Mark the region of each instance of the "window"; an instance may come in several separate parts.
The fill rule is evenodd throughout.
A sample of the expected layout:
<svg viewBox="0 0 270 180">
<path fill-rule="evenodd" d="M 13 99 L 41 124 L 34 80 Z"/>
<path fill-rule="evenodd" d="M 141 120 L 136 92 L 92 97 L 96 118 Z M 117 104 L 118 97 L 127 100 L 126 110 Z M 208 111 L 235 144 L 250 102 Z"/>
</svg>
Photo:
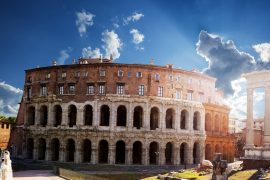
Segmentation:
<svg viewBox="0 0 270 180">
<path fill-rule="evenodd" d="M 163 97 L 163 87 L 159 86 L 158 89 L 158 95 L 159 97 Z"/>
<path fill-rule="evenodd" d="M 87 86 L 87 94 L 94 94 L 94 86 L 95 85 L 91 84 Z"/>
<path fill-rule="evenodd" d="M 32 77 L 30 75 L 27 79 L 27 82 L 30 83 L 32 82 Z"/>
<path fill-rule="evenodd" d="M 193 91 L 188 91 L 187 96 L 187 100 L 193 100 Z"/>
<path fill-rule="evenodd" d="M 132 74 L 131 72 L 128 72 L 128 77 L 130 78 Z"/>
<path fill-rule="evenodd" d="M 76 78 L 80 77 L 80 72 L 78 71 L 79 72 L 75 72 L 75 77 L 78 77 Z"/>
<path fill-rule="evenodd" d="M 3 130 L 4 127 L 4 124 L 1 124 Z"/>
<path fill-rule="evenodd" d="M 118 84 L 117 87 L 117 94 L 121 95 L 124 94 L 124 85 L 122 84 Z"/>
<path fill-rule="evenodd" d="M 50 79 L 51 76 L 50 73 L 47 73 L 46 75 L 46 79 Z"/>
<path fill-rule="evenodd" d="M 64 78 L 66 78 L 66 72 L 62 73 L 61 77 Z"/>
<path fill-rule="evenodd" d="M 137 75 L 135 75 L 139 78 L 143 77 L 142 76 L 142 72 L 137 72 Z"/>
<path fill-rule="evenodd" d="M 199 93 L 199 100 L 200 102 L 204 102 L 204 94 L 203 93 Z"/>
<path fill-rule="evenodd" d="M 27 99 L 30 99 L 32 96 L 32 88 L 31 87 L 27 87 Z"/>
<path fill-rule="evenodd" d="M 160 80 L 160 75 L 159 74 L 155 74 L 155 80 L 158 81 Z"/>
<path fill-rule="evenodd" d="M 172 81 L 173 81 L 173 75 L 169 75 L 169 80 Z"/>
<path fill-rule="evenodd" d="M 47 89 L 46 84 L 42 84 L 41 87 L 41 96 L 46 96 L 47 94 Z"/>
<path fill-rule="evenodd" d="M 123 77 L 123 71 L 122 70 L 118 70 L 118 77 Z"/>
<path fill-rule="evenodd" d="M 9 129 L 9 124 L 6 124 L 6 129 Z"/>
<path fill-rule="evenodd" d="M 144 85 L 140 85 L 139 88 L 139 94 L 140 96 L 144 96 Z"/>
<path fill-rule="evenodd" d="M 105 85 L 104 84 L 100 84 L 99 87 L 99 94 L 101 95 L 105 94 Z"/>
<path fill-rule="evenodd" d="M 88 72 L 86 71 L 84 72 L 82 72 L 82 76 L 85 77 L 89 76 L 88 75 Z"/>
<path fill-rule="evenodd" d="M 182 94 L 181 90 L 177 90 L 176 93 L 176 99 L 181 99 Z"/>
<path fill-rule="evenodd" d="M 58 93 L 59 95 L 63 95 L 64 93 L 64 86 L 63 85 L 59 85 L 58 89 Z"/>
<path fill-rule="evenodd" d="M 105 76 L 105 70 L 100 70 L 100 76 Z"/>
<path fill-rule="evenodd" d="M 181 77 L 179 76 L 177 76 L 177 81 L 180 82 L 181 81 Z"/>
<path fill-rule="evenodd" d="M 74 84 L 70 84 L 69 87 L 69 94 L 75 94 L 75 85 Z"/>
</svg>

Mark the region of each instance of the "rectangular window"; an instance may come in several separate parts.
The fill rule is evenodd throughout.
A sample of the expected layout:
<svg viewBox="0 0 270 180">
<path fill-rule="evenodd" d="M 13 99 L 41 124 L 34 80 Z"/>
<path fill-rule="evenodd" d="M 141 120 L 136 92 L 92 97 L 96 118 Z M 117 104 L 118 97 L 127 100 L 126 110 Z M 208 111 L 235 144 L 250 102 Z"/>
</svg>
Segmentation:
<svg viewBox="0 0 270 180">
<path fill-rule="evenodd" d="M 128 72 L 128 77 L 130 78 L 132 74 L 131 72 Z"/>
<path fill-rule="evenodd" d="M 181 77 L 179 76 L 177 76 L 177 81 L 180 82 L 181 81 Z"/>
<path fill-rule="evenodd" d="M 204 94 L 203 93 L 199 93 L 199 98 L 200 102 L 204 102 Z"/>
<path fill-rule="evenodd" d="M 59 95 L 63 95 L 64 93 L 64 86 L 63 85 L 59 85 L 58 89 L 58 93 Z"/>
<path fill-rule="evenodd" d="M 193 100 L 193 91 L 188 91 L 187 96 L 187 100 Z"/>
<path fill-rule="evenodd" d="M 101 95 L 105 94 L 105 85 L 104 84 L 100 84 L 99 87 L 99 94 Z"/>
<path fill-rule="evenodd" d="M 47 73 L 46 75 L 46 79 L 50 79 L 51 76 L 50 73 Z"/>
<path fill-rule="evenodd" d="M 6 129 L 9 129 L 9 124 L 6 124 Z"/>
<path fill-rule="evenodd" d="M 172 81 L 173 81 L 173 75 L 169 75 L 169 80 Z"/>
<path fill-rule="evenodd" d="M 160 75 L 159 74 L 155 74 L 155 80 L 158 81 L 160 80 Z"/>
<path fill-rule="evenodd" d="M 181 98 L 182 94 L 181 90 L 177 90 L 176 93 L 176 99 L 181 99 L 182 97 Z"/>
<path fill-rule="evenodd" d="M 32 88 L 31 87 L 27 87 L 27 99 L 30 99 L 32 96 Z"/>
<path fill-rule="evenodd" d="M 64 73 L 62 73 L 61 77 L 64 78 L 66 78 L 66 74 L 67 75 L 65 71 Z"/>
<path fill-rule="evenodd" d="M 163 87 L 159 86 L 158 89 L 158 95 L 159 97 L 163 97 Z"/>
<path fill-rule="evenodd" d="M 139 88 L 139 94 L 140 96 L 144 96 L 144 85 L 140 85 Z"/>
<path fill-rule="evenodd" d="M 70 84 L 69 87 L 69 94 L 75 94 L 75 85 L 74 84 Z"/>
<path fill-rule="evenodd" d="M 123 71 L 122 70 L 118 70 L 118 77 L 123 77 Z"/>
<path fill-rule="evenodd" d="M 122 95 L 124 94 L 124 85 L 122 84 L 118 84 L 117 87 L 117 94 Z"/>
<path fill-rule="evenodd" d="M 90 85 L 88 85 L 87 88 L 87 94 L 94 94 L 94 85 L 92 84 Z"/>
<path fill-rule="evenodd" d="M 137 75 L 135 75 L 139 78 L 143 77 L 142 76 L 142 72 L 137 72 Z"/>
<path fill-rule="evenodd" d="M 100 70 L 100 76 L 105 76 L 105 70 Z"/>
<path fill-rule="evenodd" d="M 46 96 L 47 94 L 47 88 L 45 84 L 44 84 L 42 85 L 41 86 L 41 96 Z"/>
<path fill-rule="evenodd" d="M 78 71 L 79 72 L 75 72 L 75 77 L 78 77 L 76 78 L 80 77 L 80 72 Z"/>
<path fill-rule="evenodd" d="M 85 77 L 89 76 L 88 75 L 88 72 L 86 71 L 84 72 L 82 72 L 82 76 Z"/>
</svg>

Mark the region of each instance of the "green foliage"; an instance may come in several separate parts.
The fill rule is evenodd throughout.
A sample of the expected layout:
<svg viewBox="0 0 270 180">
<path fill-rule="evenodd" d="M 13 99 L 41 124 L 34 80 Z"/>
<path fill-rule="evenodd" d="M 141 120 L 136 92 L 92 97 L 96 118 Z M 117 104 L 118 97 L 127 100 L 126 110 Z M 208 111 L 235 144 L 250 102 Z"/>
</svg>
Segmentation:
<svg viewBox="0 0 270 180">
<path fill-rule="evenodd" d="M 16 121 L 16 117 L 12 116 L 8 116 L 0 115 L 0 121 L 3 120 L 8 122 L 12 124 L 15 124 Z"/>
</svg>

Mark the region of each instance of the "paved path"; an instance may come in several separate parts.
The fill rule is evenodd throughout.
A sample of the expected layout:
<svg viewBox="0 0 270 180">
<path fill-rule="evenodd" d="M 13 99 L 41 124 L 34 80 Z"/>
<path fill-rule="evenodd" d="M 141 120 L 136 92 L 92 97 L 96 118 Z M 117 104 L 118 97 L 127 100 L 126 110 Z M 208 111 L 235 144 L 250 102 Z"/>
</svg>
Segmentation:
<svg viewBox="0 0 270 180">
<path fill-rule="evenodd" d="M 25 171 L 18 171 L 13 173 L 14 179 L 15 180 L 64 180 L 64 179 L 57 176 L 53 174 L 51 170 L 29 170 Z"/>
</svg>

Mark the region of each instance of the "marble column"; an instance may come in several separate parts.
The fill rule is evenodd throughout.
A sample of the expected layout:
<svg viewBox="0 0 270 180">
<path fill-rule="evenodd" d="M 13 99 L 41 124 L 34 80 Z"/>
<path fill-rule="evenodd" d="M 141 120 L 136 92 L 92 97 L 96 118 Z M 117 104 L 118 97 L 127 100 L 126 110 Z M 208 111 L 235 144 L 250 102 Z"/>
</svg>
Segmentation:
<svg viewBox="0 0 270 180">
<path fill-rule="evenodd" d="M 265 109 L 264 126 L 264 147 L 270 148 L 270 110 L 269 112 L 270 106 L 270 87 L 267 87 L 265 90 Z"/>
<path fill-rule="evenodd" d="M 108 161 L 109 164 L 115 164 L 115 147 L 116 149 L 115 145 L 109 145 Z"/>
<path fill-rule="evenodd" d="M 250 148 L 254 147 L 254 142 L 253 125 L 253 90 L 252 88 L 248 88 L 247 91 L 247 122 L 246 124 L 247 128 L 246 143 L 245 148 Z"/>
</svg>

